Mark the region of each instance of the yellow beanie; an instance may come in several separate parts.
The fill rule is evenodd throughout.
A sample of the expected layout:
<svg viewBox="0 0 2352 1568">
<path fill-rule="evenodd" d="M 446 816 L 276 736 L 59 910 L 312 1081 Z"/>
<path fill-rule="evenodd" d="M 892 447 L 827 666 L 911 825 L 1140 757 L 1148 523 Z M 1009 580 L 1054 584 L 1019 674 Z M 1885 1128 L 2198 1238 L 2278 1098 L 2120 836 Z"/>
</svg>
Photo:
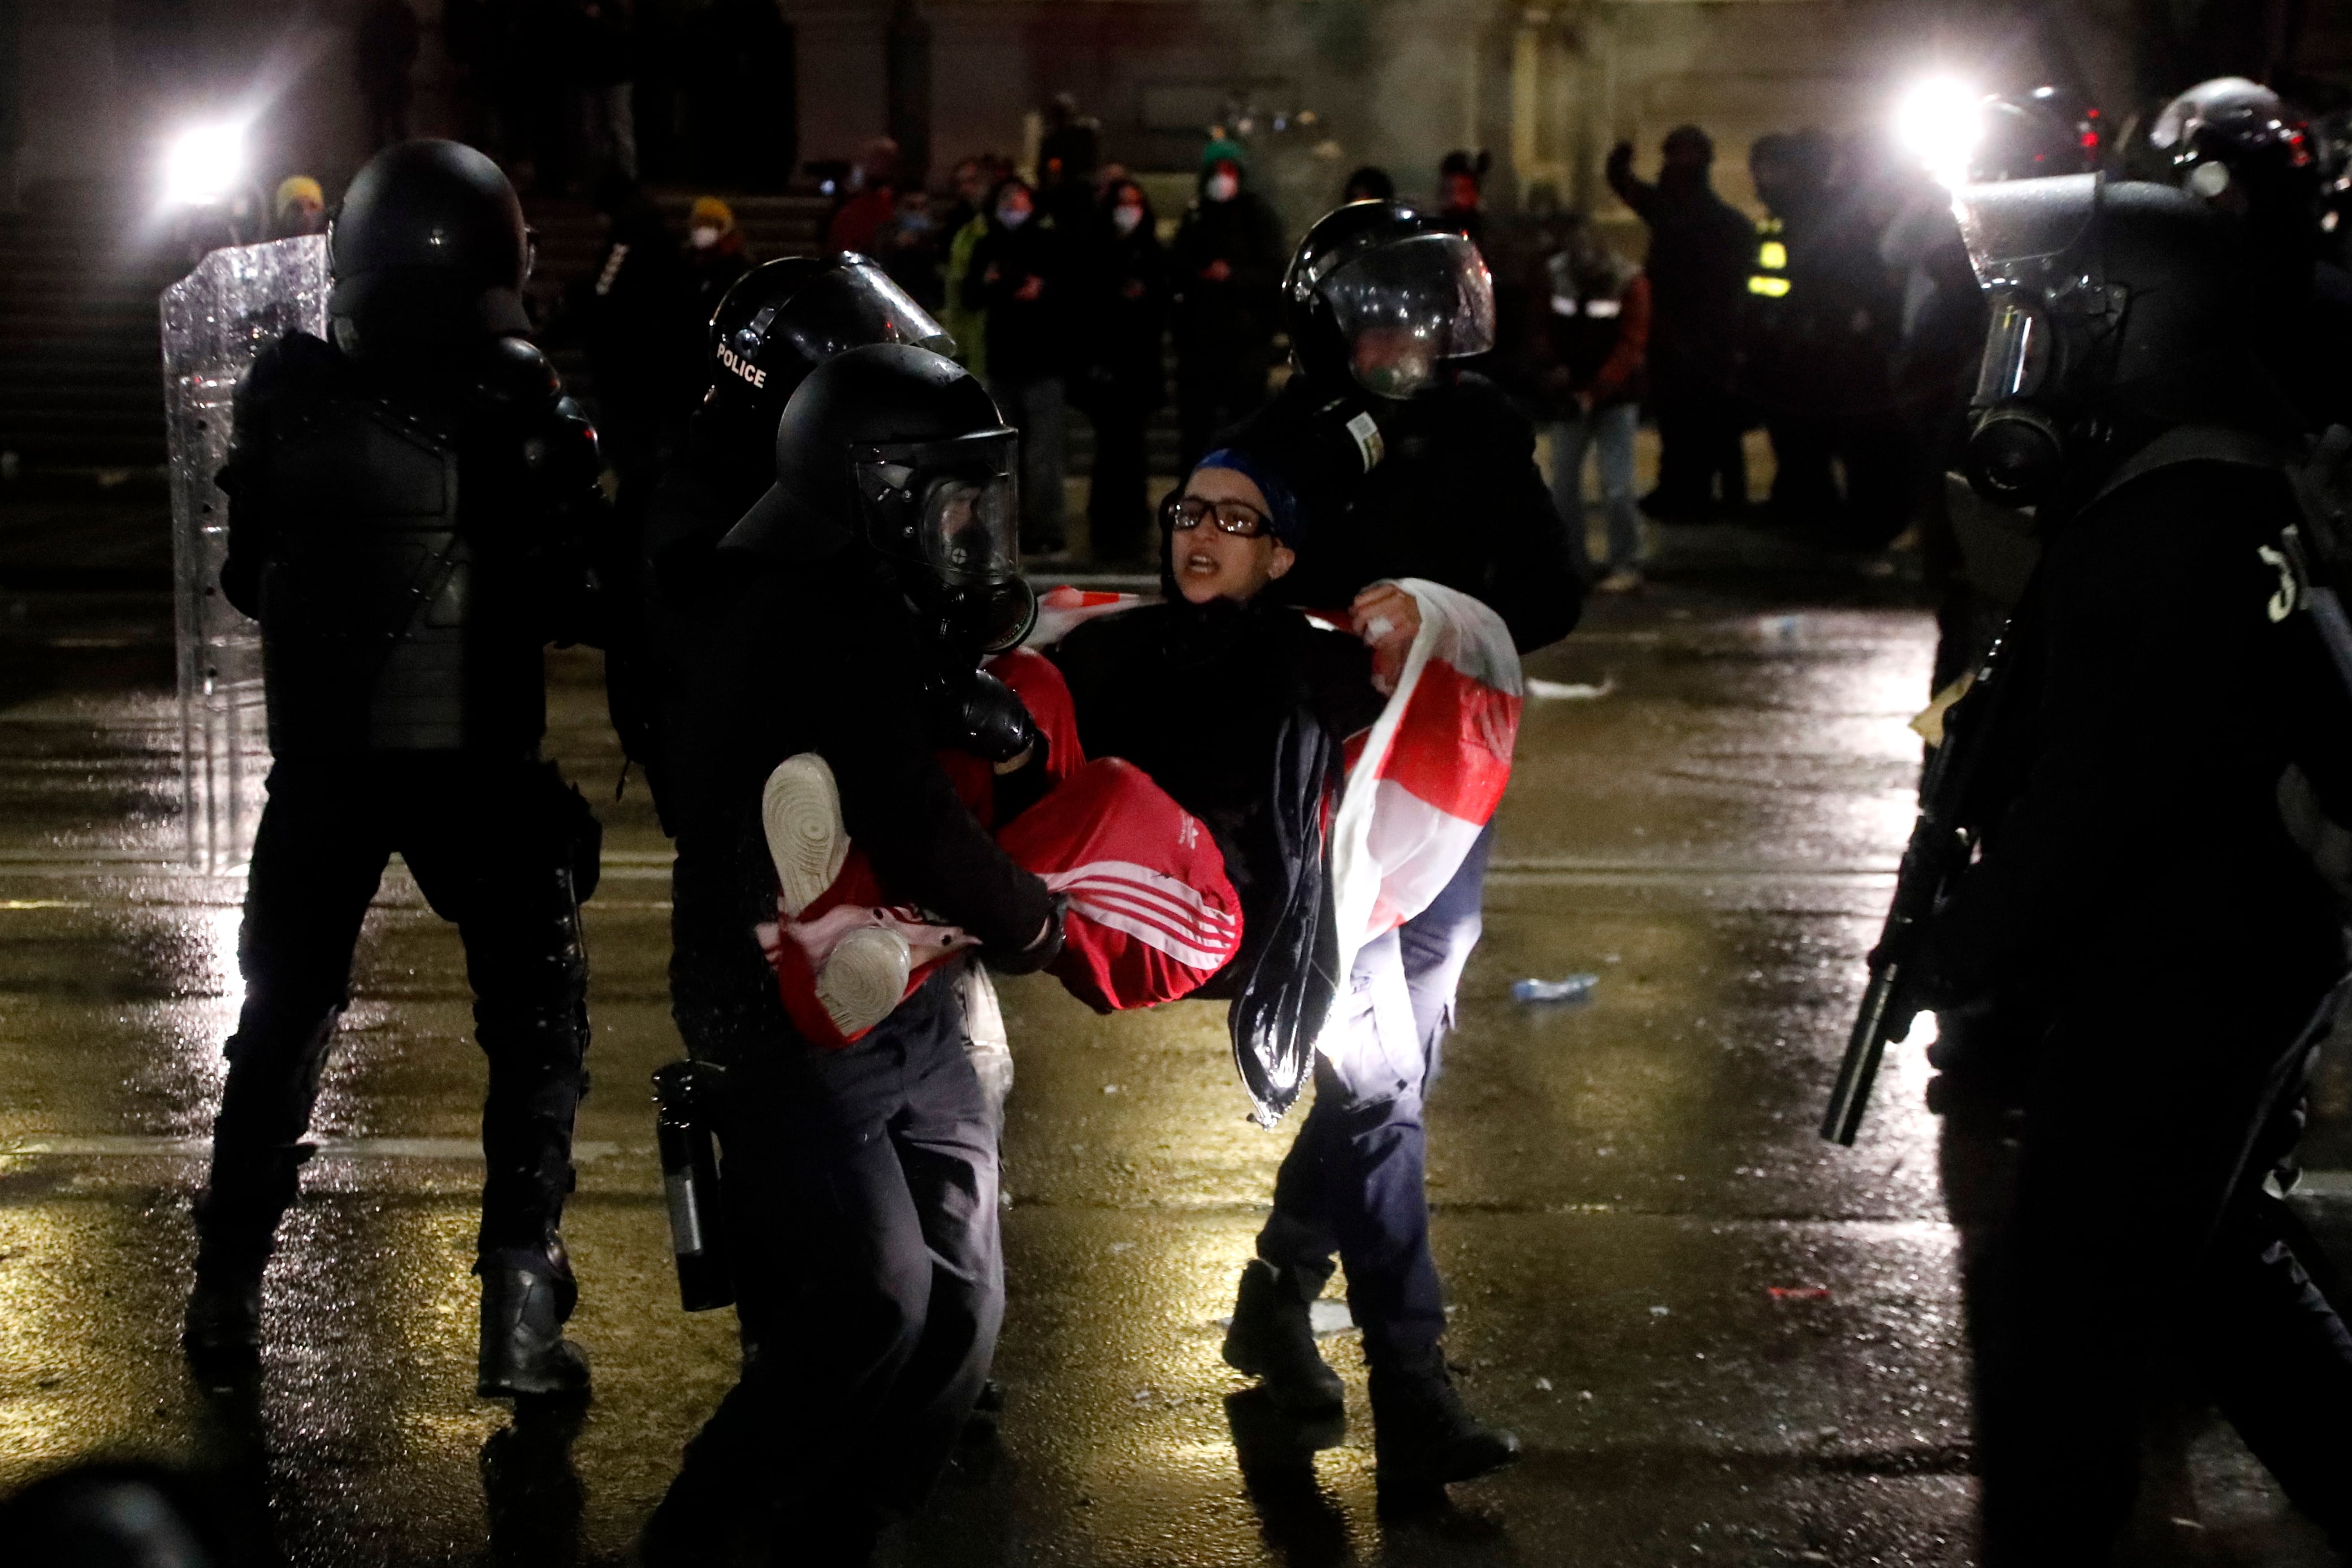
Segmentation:
<svg viewBox="0 0 2352 1568">
<path fill-rule="evenodd" d="M 325 205 L 323 189 L 316 179 L 302 174 L 286 178 L 276 189 L 274 209 L 281 215 L 297 203 L 304 203 L 321 208 Z"/>
</svg>

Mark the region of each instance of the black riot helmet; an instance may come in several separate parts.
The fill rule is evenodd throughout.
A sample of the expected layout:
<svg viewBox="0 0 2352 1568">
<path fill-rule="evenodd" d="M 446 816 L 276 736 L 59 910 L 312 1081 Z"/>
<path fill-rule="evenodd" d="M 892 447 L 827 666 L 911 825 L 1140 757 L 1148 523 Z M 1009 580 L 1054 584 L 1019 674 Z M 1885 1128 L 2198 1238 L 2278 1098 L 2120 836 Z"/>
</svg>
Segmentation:
<svg viewBox="0 0 2352 1568">
<path fill-rule="evenodd" d="M 786 404 L 775 437 L 775 483 L 732 528 L 720 545 L 792 560 L 811 560 L 858 542 L 887 561 L 934 640 L 978 655 L 1016 647 L 1034 622 L 1037 603 L 1018 565 L 1018 438 L 980 382 L 950 359 L 914 345 L 891 343 L 850 348 L 811 371 Z"/>
<path fill-rule="evenodd" d="M 1288 326 L 1297 367 L 1316 384 L 1335 388 L 1351 381 L 1377 396 L 1401 400 L 1447 384 L 1450 361 L 1488 353 L 1495 343 L 1495 307 L 1491 279 L 1475 246 L 1463 235 L 1397 202 L 1361 201 L 1335 209 L 1313 226 L 1289 264 L 1283 286 Z"/>
<path fill-rule="evenodd" d="M 2271 89 L 2242 78 L 2227 77 L 2203 82 L 2177 97 L 2158 114 L 2147 135 L 2148 150 L 2163 162 L 2162 176 L 2241 223 L 2258 266 L 2292 277 L 2316 258 L 2321 247 L 2320 210 L 2325 179 L 2319 150 L 2305 120 Z"/>
<path fill-rule="evenodd" d="M 794 391 L 813 368 L 849 348 L 876 343 L 909 343 L 944 354 L 953 353 L 953 342 L 937 321 L 868 258 L 841 251 L 828 256 L 784 258 L 751 268 L 727 291 L 710 321 L 710 387 L 704 402 L 717 413 L 743 416 L 751 422 L 772 429 Z"/>
<path fill-rule="evenodd" d="M 330 223 L 330 259 L 334 284 L 328 309 L 338 344 L 353 354 L 413 353 L 453 346 L 482 337 L 527 332 L 530 328 L 520 297 L 531 263 L 531 241 L 517 194 L 495 163 L 479 151 L 452 141 L 418 140 L 394 144 L 373 158 L 356 174 Z"/>
<path fill-rule="evenodd" d="M 2042 500 L 2077 463 L 2106 460 L 2169 426 L 2195 422 L 2273 429 L 2284 416 L 2284 403 L 2251 348 L 2246 312 L 2252 288 L 2242 246 L 2230 226 L 2175 187 L 2084 174 L 1964 186 L 1955 193 L 1955 211 L 1989 307 L 1990 327 L 1974 397 L 1967 464 L 1979 493 L 2008 505 Z"/>
</svg>

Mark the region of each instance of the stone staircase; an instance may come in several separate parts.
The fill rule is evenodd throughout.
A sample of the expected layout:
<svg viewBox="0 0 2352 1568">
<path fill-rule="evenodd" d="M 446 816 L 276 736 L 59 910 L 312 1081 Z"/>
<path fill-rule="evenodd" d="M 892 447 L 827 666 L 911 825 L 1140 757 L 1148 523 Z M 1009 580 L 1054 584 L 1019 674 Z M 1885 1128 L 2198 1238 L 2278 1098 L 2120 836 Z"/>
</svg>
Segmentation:
<svg viewBox="0 0 2352 1568">
<path fill-rule="evenodd" d="M 163 449 L 158 295 L 188 268 L 185 255 L 173 247 L 171 235 L 141 226 L 135 217 L 37 191 L 22 212 L 0 216 L 0 453 L 14 455 L 4 469 L 134 469 L 160 466 Z"/>
</svg>

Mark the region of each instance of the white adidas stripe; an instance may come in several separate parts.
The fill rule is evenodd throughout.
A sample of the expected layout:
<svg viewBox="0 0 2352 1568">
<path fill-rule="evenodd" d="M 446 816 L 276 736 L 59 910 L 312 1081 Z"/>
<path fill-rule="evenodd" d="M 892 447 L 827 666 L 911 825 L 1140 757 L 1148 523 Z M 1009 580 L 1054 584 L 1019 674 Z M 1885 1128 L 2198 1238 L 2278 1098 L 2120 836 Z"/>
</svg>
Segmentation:
<svg viewBox="0 0 2352 1568">
<path fill-rule="evenodd" d="M 1074 907 L 1099 908 L 1120 910 L 1129 918 L 1152 925 L 1173 940 L 1200 947 L 1229 952 L 1238 946 L 1238 931 L 1171 921 L 1151 907 L 1123 897 L 1118 891 L 1094 889 L 1073 894 Z"/>
<path fill-rule="evenodd" d="M 1172 935 L 1164 929 L 1129 917 L 1116 910 L 1097 906 L 1088 900 L 1074 899 L 1072 909 L 1098 925 L 1123 932 L 1192 968 L 1208 971 L 1220 967 L 1231 955 L 1231 949 L 1222 952 L 1206 951 Z"/>
<path fill-rule="evenodd" d="M 1056 891 L 1085 888 L 1117 889 L 1138 898 L 1163 902 L 1171 917 L 1181 921 L 1232 925 L 1236 918 L 1230 912 L 1212 907 L 1198 889 L 1170 875 L 1132 862 L 1108 860 L 1087 863 L 1051 876 L 1046 880 Z"/>
<path fill-rule="evenodd" d="M 1120 899 L 1130 902 L 1140 910 L 1150 911 L 1176 929 L 1202 931 L 1205 933 L 1230 932 L 1237 927 L 1237 920 L 1223 911 L 1208 909 L 1190 909 L 1161 897 L 1154 897 L 1153 890 L 1113 879 L 1087 879 L 1059 886 L 1056 890 Z"/>
</svg>

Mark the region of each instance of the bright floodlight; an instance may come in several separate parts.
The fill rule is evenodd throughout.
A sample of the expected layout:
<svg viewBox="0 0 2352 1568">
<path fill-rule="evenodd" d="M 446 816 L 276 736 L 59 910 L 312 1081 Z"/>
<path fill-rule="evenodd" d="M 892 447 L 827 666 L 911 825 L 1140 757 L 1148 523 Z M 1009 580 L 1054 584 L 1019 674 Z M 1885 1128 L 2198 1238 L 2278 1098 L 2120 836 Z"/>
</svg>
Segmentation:
<svg viewBox="0 0 2352 1568">
<path fill-rule="evenodd" d="M 1980 95 L 1967 84 L 1954 78 L 1932 78 L 1913 86 L 1897 106 L 1895 128 L 1899 143 L 1937 180 L 1948 186 L 1965 183 L 1969 159 L 1984 132 Z"/>
<path fill-rule="evenodd" d="M 231 123 L 193 127 L 181 133 L 169 147 L 165 163 L 166 199 L 176 204 L 198 205 L 219 201 L 236 186 L 244 175 L 245 151 L 243 129 Z"/>
</svg>

